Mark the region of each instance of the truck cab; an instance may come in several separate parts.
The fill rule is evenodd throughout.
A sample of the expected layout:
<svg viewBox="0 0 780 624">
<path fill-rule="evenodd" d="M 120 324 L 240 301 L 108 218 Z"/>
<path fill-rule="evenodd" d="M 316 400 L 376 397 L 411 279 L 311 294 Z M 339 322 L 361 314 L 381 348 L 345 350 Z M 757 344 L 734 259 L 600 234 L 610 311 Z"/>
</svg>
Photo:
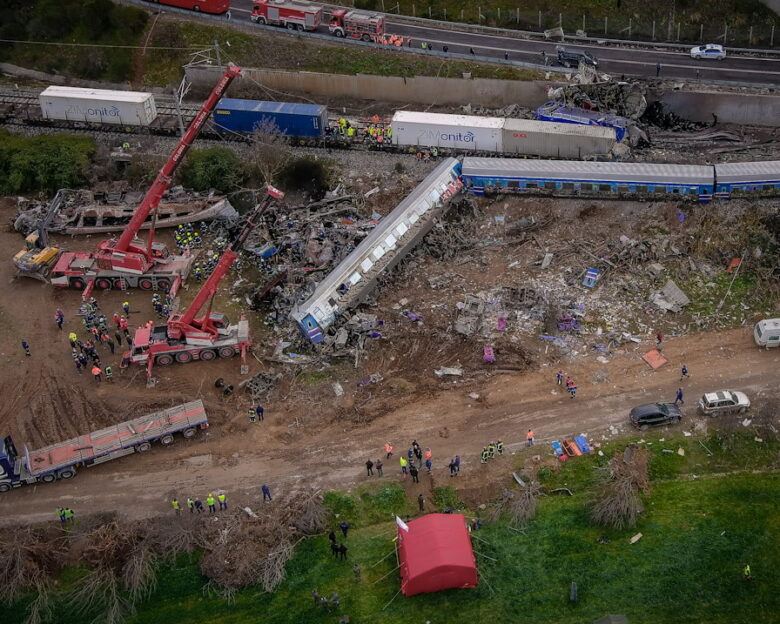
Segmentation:
<svg viewBox="0 0 780 624">
<path fill-rule="evenodd" d="M 756 344 L 760 347 L 770 348 L 771 347 L 780 347 L 780 318 L 774 319 L 765 319 L 756 323 L 754 330 L 754 337 Z"/>
<path fill-rule="evenodd" d="M 9 490 L 19 483 L 19 466 L 18 453 L 12 440 L 11 436 L 6 436 L 3 440 L 0 449 L 0 492 Z"/>
</svg>

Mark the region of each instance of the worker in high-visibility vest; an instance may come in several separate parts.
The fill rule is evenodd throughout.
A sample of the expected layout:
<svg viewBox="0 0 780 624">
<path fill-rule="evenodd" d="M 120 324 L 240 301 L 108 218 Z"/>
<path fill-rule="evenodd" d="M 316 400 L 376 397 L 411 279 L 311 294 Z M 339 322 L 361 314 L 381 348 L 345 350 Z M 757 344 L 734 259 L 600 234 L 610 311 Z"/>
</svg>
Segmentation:
<svg viewBox="0 0 780 624">
<path fill-rule="evenodd" d="M 181 513 L 180 505 L 179 501 L 175 498 L 171 501 L 171 504 L 177 515 Z"/>
<path fill-rule="evenodd" d="M 105 375 L 108 382 L 112 382 L 113 378 L 113 371 L 111 366 L 107 365 L 104 370 Z"/>
<path fill-rule="evenodd" d="M 209 513 L 213 513 L 216 511 L 215 500 L 213 493 L 209 493 L 207 497 L 206 502 L 209 508 Z"/>
<path fill-rule="evenodd" d="M 347 134 L 348 138 L 353 139 L 355 134 L 355 130 L 354 127 L 350 126 L 351 127 L 347 128 Z"/>
<path fill-rule="evenodd" d="M 502 440 L 498 439 L 496 443 L 496 448 L 498 455 L 503 455 L 504 449 L 504 444 Z"/>
<path fill-rule="evenodd" d="M 483 464 L 487 463 L 487 461 L 489 457 L 489 453 L 488 448 L 483 446 L 483 449 L 481 453 L 481 463 Z"/>
<path fill-rule="evenodd" d="M 219 504 L 219 509 L 222 510 L 227 510 L 226 494 L 224 492 L 220 492 L 217 497 Z"/>
</svg>

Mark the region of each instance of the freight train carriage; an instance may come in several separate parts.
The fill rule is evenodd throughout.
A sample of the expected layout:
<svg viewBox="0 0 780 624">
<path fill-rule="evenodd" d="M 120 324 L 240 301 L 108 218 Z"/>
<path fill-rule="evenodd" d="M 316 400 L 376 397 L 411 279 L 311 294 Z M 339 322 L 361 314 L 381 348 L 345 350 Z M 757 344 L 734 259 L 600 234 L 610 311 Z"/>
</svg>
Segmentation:
<svg viewBox="0 0 780 624">
<path fill-rule="evenodd" d="M 539 160 L 467 157 L 462 162 L 462 180 L 467 190 L 478 195 L 498 193 L 536 193 L 541 192 L 571 194 L 625 195 L 638 194 L 682 195 L 708 202 L 712 197 L 714 178 L 713 166 L 703 165 L 687 165 Z"/>
<path fill-rule="evenodd" d="M 552 158 L 579 158 L 610 153 L 616 142 L 616 134 L 613 128 L 536 121 L 532 120 L 398 111 L 392 119 L 393 144 L 400 147 L 430 148 L 434 147 L 452 152 L 465 152 L 502 155 L 522 155 Z"/>
</svg>

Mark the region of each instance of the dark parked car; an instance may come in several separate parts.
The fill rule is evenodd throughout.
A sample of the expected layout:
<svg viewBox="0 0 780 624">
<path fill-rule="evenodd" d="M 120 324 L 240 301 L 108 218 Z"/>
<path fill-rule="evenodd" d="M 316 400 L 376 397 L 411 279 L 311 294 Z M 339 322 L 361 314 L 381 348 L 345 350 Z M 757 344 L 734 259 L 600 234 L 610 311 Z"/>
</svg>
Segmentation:
<svg viewBox="0 0 780 624">
<path fill-rule="evenodd" d="M 576 49 L 569 49 L 561 47 L 557 47 L 557 57 L 560 64 L 566 67 L 578 67 L 581 62 L 596 68 L 598 67 L 598 63 L 597 59 L 585 51 Z"/>
<path fill-rule="evenodd" d="M 660 426 L 670 424 L 676 424 L 680 422 L 682 415 L 678 407 L 673 403 L 653 403 L 634 407 L 630 413 L 630 423 L 639 429 L 644 430 L 652 426 Z"/>
</svg>

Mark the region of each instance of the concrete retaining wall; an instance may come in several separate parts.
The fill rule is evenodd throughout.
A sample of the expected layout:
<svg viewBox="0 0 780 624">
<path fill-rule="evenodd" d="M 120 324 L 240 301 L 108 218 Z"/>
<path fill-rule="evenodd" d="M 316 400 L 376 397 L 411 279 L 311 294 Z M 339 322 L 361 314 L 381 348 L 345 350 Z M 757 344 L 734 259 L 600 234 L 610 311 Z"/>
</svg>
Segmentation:
<svg viewBox="0 0 780 624">
<path fill-rule="evenodd" d="M 458 105 L 469 103 L 496 108 L 514 103 L 524 107 L 536 107 L 547 101 L 546 92 L 550 83 L 542 81 L 514 81 L 491 79 L 460 79 L 420 76 L 408 78 L 367 75 L 343 75 L 307 72 L 292 72 L 258 69 L 243 69 L 246 77 L 272 89 L 286 92 L 305 93 L 313 96 L 376 100 L 431 105 Z M 187 78 L 195 84 L 211 88 L 222 70 L 213 66 L 186 67 Z"/>
<path fill-rule="evenodd" d="M 711 122 L 713 112 L 717 117 L 719 122 L 754 125 L 775 126 L 780 125 L 780 96 L 749 94 L 709 92 L 710 93 L 674 91 L 663 95 L 661 100 L 668 109 L 685 118 L 695 121 Z"/>
</svg>

